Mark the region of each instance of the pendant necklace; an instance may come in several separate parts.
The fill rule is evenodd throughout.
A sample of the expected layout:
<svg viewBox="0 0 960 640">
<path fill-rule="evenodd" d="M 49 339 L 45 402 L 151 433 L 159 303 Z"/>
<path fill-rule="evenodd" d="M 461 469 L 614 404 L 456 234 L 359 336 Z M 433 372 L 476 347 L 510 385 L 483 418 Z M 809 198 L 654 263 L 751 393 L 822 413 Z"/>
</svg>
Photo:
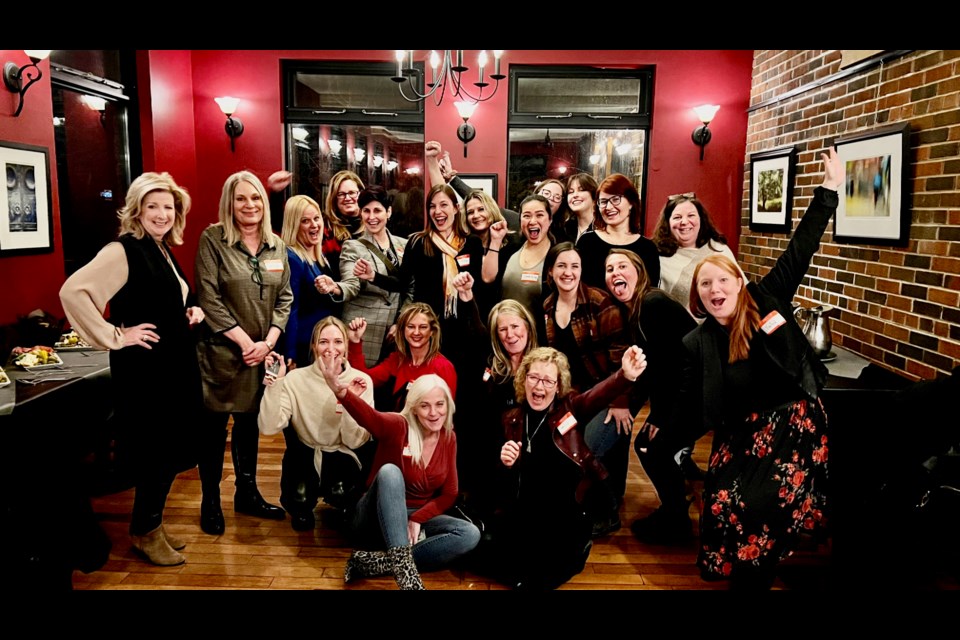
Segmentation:
<svg viewBox="0 0 960 640">
<path fill-rule="evenodd" d="M 526 449 L 527 453 L 532 453 L 532 441 L 541 427 L 542 427 L 546 419 L 547 415 L 545 412 L 544 415 L 539 424 L 534 430 L 532 434 L 530 434 L 529 429 L 529 417 L 527 414 L 525 417 L 525 431 L 527 435 L 527 445 Z"/>
</svg>

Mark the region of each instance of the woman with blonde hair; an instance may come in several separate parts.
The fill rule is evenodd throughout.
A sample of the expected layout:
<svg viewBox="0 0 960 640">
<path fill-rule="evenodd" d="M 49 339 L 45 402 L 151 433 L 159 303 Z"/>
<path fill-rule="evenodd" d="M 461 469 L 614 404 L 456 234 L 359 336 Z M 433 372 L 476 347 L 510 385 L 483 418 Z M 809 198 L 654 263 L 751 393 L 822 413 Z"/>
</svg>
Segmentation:
<svg viewBox="0 0 960 640">
<path fill-rule="evenodd" d="M 129 452 L 135 487 L 133 509 L 129 530 L 134 549 L 153 564 L 164 566 L 183 564 L 185 557 L 179 553 L 187 544 L 168 534 L 162 524 L 166 499 L 176 474 L 196 465 L 196 434 L 199 429 L 202 407 L 201 384 L 191 327 L 205 319 L 202 309 L 194 305 L 186 278 L 170 247 L 181 245 L 191 198 L 167 173 L 147 173 L 135 178 L 128 191 L 124 207 L 119 211 L 120 231 L 118 241 L 106 245 L 92 261 L 73 274 L 63 285 L 59 295 L 73 328 L 91 345 L 110 350 L 111 377 L 123 450 Z M 111 317 L 109 322 L 102 315 L 109 303 Z"/>
<path fill-rule="evenodd" d="M 362 223 L 358 201 L 359 193 L 366 187 L 358 175 L 351 171 L 344 170 L 336 173 L 329 182 L 324 212 L 327 224 L 330 228 L 332 234 L 341 244 L 352 237 L 357 235 Z"/>
<path fill-rule="evenodd" d="M 338 409 L 338 402 L 326 384 L 319 363 L 321 359 L 331 364 L 335 357 L 344 358 L 347 342 L 347 327 L 338 319 L 329 315 L 315 325 L 311 341 L 314 357 L 312 366 L 305 365 L 288 372 L 282 358 L 274 351 L 265 360 L 268 367 L 275 362 L 279 367 L 277 374 L 264 376 L 265 392 L 261 401 L 258 423 L 261 434 L 272 435 L 282 431 L 286 440 L 286 450 L 283 456 L 281 478 L 281 505 L 290 513 L 293 530 L 308 531 L 315 527 L 314 509 L 320 496 L 335 507 L 345 508 L 355 486 L 363 482 L 362 471 L 372 459 L 372 447 L 364 446 L 370 439 L 370 433 L 359 426 L 351 416 Z M 339 379 L 346 384 L 356 379 L 363 380 L 366 388 L 360 393 L 361 399 L 369 404 L 373 404 L 373 389 L 368 376 L 344 363 Z"/>
<path fill-rule="evenodd" d="M 450 388 L 440 376 L 429 373 L 412 382 L 401 413 L 380 413 L 358 397 L 366 385 L 359 377 L 348 383 L 341 378 L 342 358 L 334 358 L 332 362 L 321 361 L 320 366 L 328 385 L 348 413 L 377 439 L 378 445 L 368 481 L 368 489 L 357 505 L 352 518 L 352 527 L 358 535 L 372 539 L 372 545 L 386 550 L 354 551 L 347 563 L 343 579 L 348 583 L 355 578 L 392 574 L 401 589 L 424 589 L 418 572 L 439 569 L 472 550 L 479 542 L 480 532 L 471 522 L 443 514 L 454 505 L 458 494 L 457 458 L 457 439 L 453 430 L 454 400 Z"/>
<path fill-rule="evenodd" d="M 457 377 L 452 363 L 440 352 L 441 342 L 441 330 L 439 321 L 429 305 L 421 302 L 404 305 L 397 319 L 396 348 L 382 363 L 370 368 L 366 367 L 362 340 L 368 327 L 365 318 L 360 317 L 352 319 L 348 327 L 349 348 L 348 356 L 351 366 L 370 375 L 373 386 L 377 388 L 392 382 L 391 397 L 391 407 L 402 408 L 409 384 L 422 375 L 432 373 L 441 376 L 455 395 L 457 387 Z"/>
<path fill-rule="evenodd" d="M 290 273 L 290 285 L 293 297 L 289 320 L 281 342 L 281 351 L 287 359 L 286 367 L 309 364 L 312 356 L 311 339 L 312 330 L 319 321 L 328 316 L 339 316 L 340 306 L 332 292 L 327 291 L 326 281 L 339 281 L 339 267 L 327 259 L 322 252 L 322 243 L 325 227 L 318 203 L 308 196 L 296 195 L 287 200 L 284 207 L 284 219 L 281 237 L 286 244 Z"/>
<path fill-rule="evenodd" d="M 219 222 L 207 228 L 200 237 L 195 270 L 199 299 L 205 318 L 198 350 L 207 416 L 204 432 L 205 441 L 199 464 L 203 496 L 201 504 L 201 527 L 207 534 L 218 535 L 224 532 L 225 523 L 220 503 L 220 485 L 229 416 L 233 416 L 231 449 L 236 477 L 234 511 L 263 518 L 284 519 L 284 509 L 266 503 L 256 486 L 258 443 L 257 414 L 263 389 L 264 358 L 273 351 L 288 321 L 292 304 L 287 246 L 270 229 L 269 205 L 263 185 L 255 175 L 245 170 L 228 176 L 222 191 L 219 210 Z"/>
<path fill-rule="evenodd" d="M 502 474 L 501 517 L 496 526 L 487 570 L 514 588 L 529 590 L 554 589 L 581 571 L 590 552 L 592 523 L 584 512 L 584 503 L 596 482 L 606 480 L 606 471 L 593 456 L 583 438 L 584 425 L 617 396 L 626 392 L 646 368 L 645 356 L 637 346 L 625 350 L 619 370 L 585 393 L 572 391 L 568 358 L 553 348 L 545 347 L 534 349 L 523 359 L 514 381 L 518 406 L 504 413 L 501 420 L 503 443 L 500 454 Z"/>
</svg>

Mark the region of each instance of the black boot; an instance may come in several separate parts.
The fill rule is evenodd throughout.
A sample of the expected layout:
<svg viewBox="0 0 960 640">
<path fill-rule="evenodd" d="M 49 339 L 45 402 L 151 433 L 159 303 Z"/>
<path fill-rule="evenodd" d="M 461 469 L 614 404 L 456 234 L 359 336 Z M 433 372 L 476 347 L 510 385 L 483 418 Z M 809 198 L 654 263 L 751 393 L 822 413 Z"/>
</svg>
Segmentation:
<svg viewBox="0 0 960 640">
<path fill-rule="evenodd" d="M 235 414 L 231 440 L 232 444 L 231 448 L 236 478 L 236 490 L 233 509 L 238 513 L 269 519 L 281 520 L 285 519 L 285 512 L 281 507 L 269 504 L 262 497 L 256 486 L 256 475 L 259 433 L 255 414 Z"/>
<path fill-rule="evenodd" d="M 227 435 L 226 426 L 227 417 L 220 414 L 212 414 L 206 425 L 207 430 L 198 460 L 198 468 L 201 481 L 202 495 L 200 518 L 200 525 L 203 532 L 212 535 L 222 535 L 225 530 L 225 522 L 220 502 L 220 486 L 223 470 L 224 449 Z"/>
<path fill-rule="evenodd" d="M 316 525 L 314 510 L 317 502 L 316 489 L 319 482 L 314 464 L 314 450 L 302 443 L 292 426 L 283 430 L 286 446 L 282 461 L 280 485 L 281 489 L 280 505 L 291 515 L 291 527 L 297 531 L 312 531 Z"/>
</svg>

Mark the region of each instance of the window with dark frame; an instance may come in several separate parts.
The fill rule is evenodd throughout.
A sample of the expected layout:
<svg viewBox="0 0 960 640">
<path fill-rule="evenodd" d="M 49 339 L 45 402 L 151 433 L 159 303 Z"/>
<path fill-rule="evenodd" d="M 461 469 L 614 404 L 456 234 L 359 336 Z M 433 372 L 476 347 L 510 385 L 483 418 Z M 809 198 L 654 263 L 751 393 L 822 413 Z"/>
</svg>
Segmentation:
<svg viewBox="0 0 960 640">
<path fill-rule="evenodd" d="M 509 154 L 506 206 L 513 209 L 544 180 L 554 178 L 565 182 L 569 176 L 582 172 L 589 173 L 599 182 L 609 175 L 619 173 L 628 176 L 645 199 L 646 165 L 652 117 L 653 69 L 607 69 L 583 66 L 542 66 L 512 65 L 510 72 Z"/>
<path fill-rule="evenodd" d="M 284 88 L 284 119 L 287 155 L 287 169 L 293 173 L 292 193 L 308 195 L 323 205 L 327 196 L 329 181 L 340 170 L 354 171 L 366 185 L 380 185 L 393 195 L 393 215 L 389 224 L 391 233 L 404 237 L 424 227 L 424 116 L 422 103 L 405 101 L 390 78 L 395 72 L 394 65 L 387 63 L 357 62 L 321 62 L 284 60 L 282 64 Z M 274 212 L 274 227 L 282 222 L 282 212 Z M 422 63 L 417 78 L 422 87 Z"/>
</svg>

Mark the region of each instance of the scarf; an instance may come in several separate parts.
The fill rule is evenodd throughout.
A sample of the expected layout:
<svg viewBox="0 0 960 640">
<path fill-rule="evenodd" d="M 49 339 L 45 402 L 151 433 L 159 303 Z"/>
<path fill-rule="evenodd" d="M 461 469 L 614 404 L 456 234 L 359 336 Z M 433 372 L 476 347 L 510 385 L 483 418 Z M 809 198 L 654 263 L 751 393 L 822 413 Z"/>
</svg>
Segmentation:
<svg viewBox="0 0 960 640">
<path fill-rule="evenodd" d="M 443 318 L 456 317 L 457 313 L 457 304 L 458 294 L 452 282 L 458 274 L 459 270 L 456 260 L 459 250 L 463 247 L 465 239 L 454 237 L 453 241 L 456 246 L 450 244 L 434 231 L 430 231 L 430 238 L 434 244 L 443 253 L 443 277 L 444 309 Z"/>
</svg>

